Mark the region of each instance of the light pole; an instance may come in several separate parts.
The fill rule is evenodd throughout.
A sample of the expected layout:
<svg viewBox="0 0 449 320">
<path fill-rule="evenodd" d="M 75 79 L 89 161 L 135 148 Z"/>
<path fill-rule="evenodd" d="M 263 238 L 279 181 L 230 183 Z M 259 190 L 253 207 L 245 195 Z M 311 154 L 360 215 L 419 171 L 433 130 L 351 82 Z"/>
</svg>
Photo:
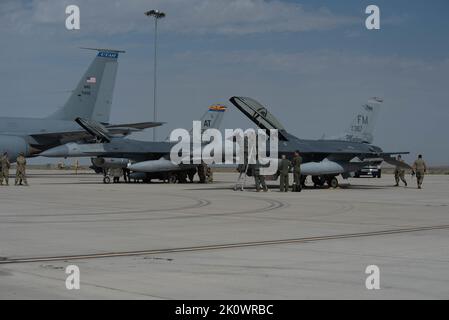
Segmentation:
<svg viewBox="0 0 449 320">
<path fill-rule="evenodd" d="M 153 121 L 156 122 L 157 120 L 157 28 L 158 20 L 163 18 L 167 15 L 165 13 L 158 10 L 152 10 L 145 12 L 145 15 L 149 17 L 153 17 L 155 21 L 155 26 L 154 47 L 154 92 L 153 96 L 154 100 Z M 153 128 L 153 141 L 157 140 L 156 132 L 156 128 Z"/>
</svg>

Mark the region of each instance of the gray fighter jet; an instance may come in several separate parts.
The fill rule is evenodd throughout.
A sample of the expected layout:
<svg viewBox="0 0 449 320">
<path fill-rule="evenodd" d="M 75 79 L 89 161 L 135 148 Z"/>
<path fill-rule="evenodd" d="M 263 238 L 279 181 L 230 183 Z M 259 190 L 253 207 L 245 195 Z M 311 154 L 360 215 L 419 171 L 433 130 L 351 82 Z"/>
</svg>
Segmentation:
<svg viewBox="0 0 449 320">
<path fill-rule="evenodd" d="M 112 137 L 106 128 L 100 124 L 94 121 L 82 119 L 77 119 L 76 122 L 97 140 L 102 142 L 89 144 L 70 143 L 50 149 L 41 153 L 40 156 L 56 158 L 79 157 L 90 157 L 95 171 L 106 173 L 108 169 L 117 168 L 127 169 L 135 172 L 130 175 L 130 179 L 136 179 L 148 182 L 154 179 L 165 180 L 169 182 L 178 182 L 185 183 L 188 176 L 191 181 L 197 169 L 197 165 L 191 164 L 174 164 L 170 159 L 170 153 L 173 147 L 177 143 L 168 141 L 154 142 L 149 142 L 123 138 Z M 220 126 L 227 107 L 219 105 L 214 105 L 209 107 L 205 114 L 201 117 L 201 130 L 203 133 L 206 129 L 213 128 L 218 129 Z M 109 177 L 105 176 L 103 181 L 107 184 L 110 180 Z"/>
<path fill-rule="evenodd" d="M 270 129 L 277 129 L 279 136 L 279 154 L 286 154 L 288 158 L 291 158 L 296 150 L 299 150 L 303 158 L 303 163 L 301 167 L 303 182 L 304 183 L 307 176 L 312 176 L 312 180 L 315 186 L 322 186 L 326 183 L 331 187 L 336 188 L 339 184 L 337 177 L 341 174 L 344 179 L 350 177 L 351 173 L 356 171 L 371 163 L 375 163 L 381 161 L 385 161 L 393 165 L 398 165 L 409 168 L 406 164 L 400 163 L 392 157 L 392 155 L 403 154 L 408 154 L 408 152 L 384 152 L 381 148 L 366 142 L 361 141 L 327 140 L 310 140 L 300 139 L 288 133 L 279 121 L 261 104 L 253 99 L 245 97 L 233 97 L 229 100 L 235 106 L 245 115 L 260 128 L 266 130 L 268 135 Z"/>
<path fill-rule="evenodd" d="M 82 141 L 93 138 L 86 131 L 82 129 L 73 121 L 77 118 L 90 119 L 105 124 L 111 135 L 127 135 L 133 132 L 160 125 L 160 123 L 141 123 L 108 125 L 118 65 L 118 56 L 121 51 L 106 49 L 87 49 L 99 52 L 84 74 L 76 87 L 63 107 L 48 117 L 39 119 L 29 118 L 22 118 L 0 117 L 0 154 L 7 152 L 11 161 L 15 161 L 20 152 L 29 157 L 36 156 L 41 152 L 50 148 L 73 141 Z"/>
</svg>

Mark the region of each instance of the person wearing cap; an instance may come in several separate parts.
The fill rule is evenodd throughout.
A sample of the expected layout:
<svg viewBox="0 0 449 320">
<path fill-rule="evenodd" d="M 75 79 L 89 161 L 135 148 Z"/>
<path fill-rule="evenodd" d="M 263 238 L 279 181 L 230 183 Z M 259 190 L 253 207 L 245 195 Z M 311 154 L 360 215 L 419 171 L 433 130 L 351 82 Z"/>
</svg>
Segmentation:
<svg viewBox="0 0 449 320">
<path fill-rule="evenodd" d="M 420 155 L 418 155 L 418 159 L 414 162 L 413 167 L 413 172 L 416 174 L 418 189 L 422 189 L 422 185 L 424 177 L 427 172 L 427 166 L 424 160 L 423 161 L 423 157 L 420 153 Z"/>
<path fill-rule="evenodd" d="M 278 170 L 280 177 L 280 192 L 288 192 L 289 190 L 289 173 L 291 169 L 292 166 L 290 160 L 287 159 L 285 154 L 284 154 L 279 162 Z"/>
<path fill-rule="evenodd" d="M 15 185 L 22 185 L 23 182 L 25 186 L 28 186 L 28 184 L 26 176 L 26 163 L 27 165 L 26 159 L 24 155 L 25 154 L 21 152 L 17 158 L 16 163 L 17 164 L 16 173 Z"/>
<path fill-rule="evenodd" d="M 293 192 L 301 192 L 302 188 L 301 181 L 301 165 L 303 160 L 301 156 L 299 151 L 295 151 L 294 157 L 292 161 L 293 173 L 294 182 L 293 187 Z"/>
<path fill-rule="evenodd" d="M 407 182 L 405 179 L 405 171 L 404 167 L 399 164 L 400 163 L 404 163 L 404 159 L 403 161 L 401 156 L 400 154 L 397 158 L 398 163 L 399 162 L 398 165 L 396 165 L 394 173 L 396 183 L 395 187 L 399 186 L 400 179 L 403 183 L 404 183 L 407 188 Z"/>
</svg>

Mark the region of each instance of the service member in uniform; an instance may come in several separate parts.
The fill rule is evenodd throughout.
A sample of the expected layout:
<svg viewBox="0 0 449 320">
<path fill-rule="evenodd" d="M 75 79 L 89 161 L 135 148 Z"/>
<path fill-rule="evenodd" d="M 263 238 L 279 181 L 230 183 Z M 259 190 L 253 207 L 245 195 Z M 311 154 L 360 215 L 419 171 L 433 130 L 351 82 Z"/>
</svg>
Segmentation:
<svg viewBox="0 0 449 320">
<path fill-rule="evenodd" d="M 76 160 L 74 163 L 75 176 L 76 175 L 78 174 L 79 166 L 80 168 L 79 160 Z"/>
<path fill-rule="evenodd" d="M 131 182 L 131 178 L 130 177 L 131 171 L 127 168 L 123 168 L 122 171 L 123 171 L 123 175 L 125 183 L 129 183 Z"/>
<path fill-rule="evenodd" d="M 261 175 L 260 170 L 260 163 L 261 162 L 257 161 L 253 168 L 253 173 L 255 181 L 256 188 L 256 192 L 260 192 L 262 188 L 264 192 L 268 192 L 268 188 L 266 184 L 265 176 Z"/>
<path fill-rule="evenodd" d="M 293 170 L 294 183 L 293 186 L 293 192 L 301 192 L 302 188 L 301 183 L 301 167 L 302 161 L 303 161 L 299 151 L 296 151 L 292 162 Z"/>
<path fill-rule="evenodd" d="M 416 175 L 418 188 L 419 190 L 420 188 L 421 190 L 424 177 L 427 172 L 427 166 L 421 154 L 417 157 L 419 158 L 414 162 L 413 166 L 413 170 Z"/>
<path fill-rule="evenodd" d="M 278 169 L 280 177 L 280 192 L 288 192 L 289 188 L 289 173 L 291 168 L 291 164 L 290 160 L 287 159 L 285 153 L 282 157 L 281 161 L 279 163 Z"/>
<path fill-rule="evenodd" d="M 209 166 L 207 166 L 206 169 L 206 174 L 205 172 L 206 178 L 207 183 L 213 183 L 213 171 L 211 167 Z"/>
<path fill-rule="evenodd" d="M 188 178 L 191 183 L 195 182 L 194 181 L 194 178 L 197 172 L 197 168 L 195 168 L 188 171 Z"/>
<path fill-rule="evenodd" d="M 3 185 L 3 180 L 5 180 L 5 183 L 8 187 L 9 183 L 9 174 L 10 164 L 7 152 L 5 152 L 1 158 L 0 161 L 1 170 L 0 175 L 0 185 Z"/>
<path fill-rule="evenodd" d="M 22 185 L 22 181 L 27 187 L 28 185 L 28 184 L 26 176 L 26 163 L 27 165 L 26 159 L 23 153 L 20 153 L 16 161 L 17 168 L 16 169 L 16 174 L 15 185 Z"/>
<path fill-rule="evenodd" d="M 120 177 L 122 176 L 123 172 L 124 171 L 120 168 L 114 168 L 112 169 L 111 170 L 111 174 L 113 177 L 113 183 L 120 183 Z"/>
<path fill-rule="evenodd" d="M 399 186 L 400 179 L 407 187 L 407 182 L 405 179 L 405 168 L 398 165 L 395 168 L 394 174 L 395 178 L 396 184 L 395 186 Z M 399 162 L 404 163 L 400 154 L 397 158 L 397 159 Z"/>
<path fill-rule="evenodd" d="M 206 165 L 202 160 L 201 162 L 197 168 L 198 172 L 198 176 L 199 176 L 200 183 L 206 183 L 206 177 L 205 173 Z"/>
</svg>

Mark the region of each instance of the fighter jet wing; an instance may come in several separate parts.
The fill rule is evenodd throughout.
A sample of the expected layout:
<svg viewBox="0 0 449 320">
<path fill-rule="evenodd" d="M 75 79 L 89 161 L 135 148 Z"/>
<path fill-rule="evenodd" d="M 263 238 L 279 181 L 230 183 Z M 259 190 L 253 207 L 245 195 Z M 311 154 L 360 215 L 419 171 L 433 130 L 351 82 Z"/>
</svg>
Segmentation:
<svg viewBox="0 0 449 320">
<path fill-rule="evenodd" d="M 401 167 L 403 168 L 412 170 L 412 167 L 406 163 L 398 160 L 392 157 L 388 156 L 383 156 L 385 157 L 382 157 L 384 161 L 390 164 L 391 165 Z"/>
<path fill-rule="evenodd" d="M 411 153 L 409 152 L 382 152 L 382 155 L 385 156 L 400 155 L 407 155 Z"/>
<path fill-rule="evenodd" d="M 43 145 L 49 145 L 53 143 L 56 144 L 64 144 L 73 141 L 81 141 L 85 140 L 92 139 L 92 137 L 89 133 L 84 130 L 78 130 L 80 131 L 60 132 L 56 132 L 42 133 L 30 135 L 36 142 L 36 146 Z"/>
<path fill-rule="evenodd" d="M 83 128 L 84 130 L 69 131 L 59 132 L 52 132 L 40 133 L 31 135 L 31 137 L 39 143 L 45 144 L 57 141 L 62 144 L 64 144 L 68 142 L 88 140 L 92 138 L 92 134 L 87 131 Z M 140 131 L 144 129 L 156 127 L 160 126 L 164 124 L 163 122 L 143 122 L 141 123 L 118 124 L 114 125 L 105 125 L 104 127 L 108 130 L 110 135 L 121 135 L 125 136 L 131 134 L 131 133 Z"/>
<path fill-rule="evenodd" d="M 163 124 L 159 122 L 152 122 L 138 123 L 128 124 L 112 125 L 106 126 L 94 120 L 88 119 L 77 118 L 75 121 L 84 129 L 93 136 L 102 141 L 110 142 L 112 136 L 117 134 L 128 135 L 134 132 L 140 131 L 144 129 L 148 128 L 157 127 Z"/>
<path fill-rule="evenodd" d="M 143 130 L 148 128 L 152 128 L 161 126 L 165 123 L 161 122 L 143 122 L 141 123 L 122 124 L 114 125 L 107 125 L 106 128 L 110 131 L 112 132 L 116 132 L 120 133 L 130 131 L 138 131 Z"/>
<path fill-rule="evenodd" d="M 409 154 L 409 152 L 386 152 L 388 153 L 383 153 L 379 154 L 379 156 L 375 158 L 364 158 L 363 160 L 364 162 L 368 161 L 371 162 L 384 161 L 390 164 L 390 165 L 397 166 L 407 169 L 412 169 L 412 167 L 406 163 L 401 161 L 399 161 L 395 158 L 390 156 L 392 155 L 407 154 Z"/>
</svg>

